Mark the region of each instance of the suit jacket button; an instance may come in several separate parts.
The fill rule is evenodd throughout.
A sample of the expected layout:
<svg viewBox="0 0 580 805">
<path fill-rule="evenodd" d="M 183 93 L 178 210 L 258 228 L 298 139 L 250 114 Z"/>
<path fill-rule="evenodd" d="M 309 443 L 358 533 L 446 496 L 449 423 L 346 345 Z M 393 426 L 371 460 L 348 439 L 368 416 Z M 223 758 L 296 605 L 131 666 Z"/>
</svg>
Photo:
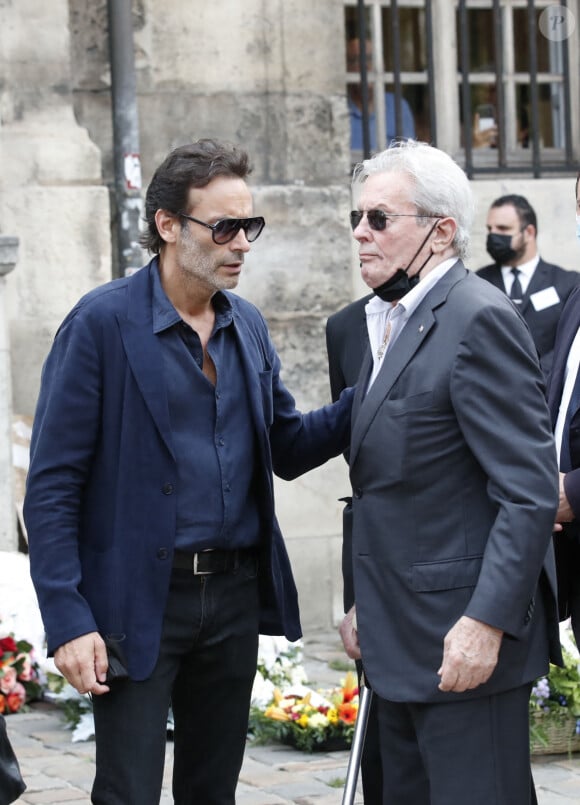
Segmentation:
<svg viewBox="0 0 580 805">
<path fill-rule="evenodd" d="M 168 550 L 164 548 L 162 548 L 157 551 L 157 558 L 163 560 L 167 559 L 169 554 Z"/>
<path fill-rule="evenodd" d="M 166 483 L 162 486 L 162 490 L 161 490 L 164 495 L 170 495 L 173 493 L 174 489 L 173 485 L 170 483 Z"/>
<path fill-rule="evenodd" d="M 356 499 L 358 499 L 362 498 L 363 494 L 363 493 L 362 489 L 358 488 L 354 490 L 353 495 Z"/>
</svg>

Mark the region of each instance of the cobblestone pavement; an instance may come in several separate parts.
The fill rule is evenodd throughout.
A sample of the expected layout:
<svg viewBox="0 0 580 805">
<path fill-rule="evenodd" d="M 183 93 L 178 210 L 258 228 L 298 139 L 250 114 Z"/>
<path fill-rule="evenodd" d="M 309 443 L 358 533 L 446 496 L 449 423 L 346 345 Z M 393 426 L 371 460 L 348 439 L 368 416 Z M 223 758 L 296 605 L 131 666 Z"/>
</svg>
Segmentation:
<svg viewBox="0 0 580 805">
<path fill-rule="evenodd" d="M 7 718 L 9 735 L 19 760 L 28 789 L 18 801 L 18 805 L 87 805 L 93 776 L 94 762 L 94 742 L 71 743 L 71 733 L 64 727 L 61 714 L 53 705 L 40 703 L 26 713 Z M 293 749 L 277 745 L 259 747 L 248 745 L 236 796 L 237 805 L 340 805 L 348 760 L 348 752 L 306 754 Z M 533 768 L 540 805 L 568 805 L 580 803 L 580 755 L 541 756 L 534 763 Z M 335 685 L 342 673 L 329 667 L 329 661 L 344 659 L 336 635 L 320 634 L 307 637 L 304 642 L 305 665 L 310 682 L 315 686 Z M 170 783 L 173 753 L 172 743 L 168 743 L 165 776 L 161 805 L 171 805 Z M 357 805 L 364 802 L 359 792 L 356 801 Z"/>
</svg>

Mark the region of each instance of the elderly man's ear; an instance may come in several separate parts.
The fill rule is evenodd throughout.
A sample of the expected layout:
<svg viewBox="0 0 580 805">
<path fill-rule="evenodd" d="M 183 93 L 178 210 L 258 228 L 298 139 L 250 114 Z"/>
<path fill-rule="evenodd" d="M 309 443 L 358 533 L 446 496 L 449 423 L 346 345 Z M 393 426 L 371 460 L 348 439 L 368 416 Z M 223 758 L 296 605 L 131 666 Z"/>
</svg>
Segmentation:
<svg viewBox="0 0 580 805">
<path fill-rule="evenodd" d="M 431 244 L 434 254 L 440 254 L 450 247 L 452 245 L 457 229 L 457 225 L 455 219 L 447 217 L 440 220 L 437 225 Z"/>
</svg>

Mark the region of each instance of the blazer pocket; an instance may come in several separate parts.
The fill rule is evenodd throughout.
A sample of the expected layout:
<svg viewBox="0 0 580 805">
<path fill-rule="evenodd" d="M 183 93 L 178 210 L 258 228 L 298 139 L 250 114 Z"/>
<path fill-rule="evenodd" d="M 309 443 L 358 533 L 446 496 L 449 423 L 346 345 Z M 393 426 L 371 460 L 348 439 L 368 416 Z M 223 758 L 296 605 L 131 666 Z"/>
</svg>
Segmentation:
<svg viewBox="0 0 580 805">
<path fill-rule="evenodd" d="M 480 573 L 483 556 L 465 557 L 435 562 L 413 564 L 411 570 L 411 585 L 413 590 L 419 592 L 431 592 L 471 587 L 476 585 Z"/>
<path fill-rule="evenodd" d="M 386 398 L 384 405 L 387 409 L 390 416 L 403 416 L 411 414 L 416 411 L 431 410 L 434 405 L 434 396 L 432 390 L 430 390 L 399 398 Z"/>
</svg>

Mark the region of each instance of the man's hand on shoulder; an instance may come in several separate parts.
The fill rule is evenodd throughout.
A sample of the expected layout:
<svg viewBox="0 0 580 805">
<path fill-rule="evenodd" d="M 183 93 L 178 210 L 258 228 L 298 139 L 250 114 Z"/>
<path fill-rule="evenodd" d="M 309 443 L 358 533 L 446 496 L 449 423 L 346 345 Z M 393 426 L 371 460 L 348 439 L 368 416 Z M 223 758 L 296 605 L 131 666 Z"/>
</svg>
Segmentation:
<svg viewBox="0 0 580 805">
<path fill-rule="evenodd" d="M 90 693 L 94 696 L 109 692 L 109 688 L 105 683 L 108 662 L 105 644 L 98 632 L 92 632 L 74 639 L 60 646 L 56 651 L 54 657 L 55 665 L 73 687 L 81 694 Z"/>
<path fill-rule="evenodd" d="M 356 609 L 354 605 L 345 616 L 339 627 L 339 631 L 345 651 L 348 657 L 355 660 L 361 658 L 361 654 L 358 640 L 358 636 L 356 620 Z"/>
<path fill-rule="evenodd" d="M 437 672 L 441 679 L 438 688 L 446 692 L 463 692 L 477 687 L 488 680 L 496 667 L 503 634 L 501 630 L 467 616 L 462 616 L 449 631 L 444 640 L 443 662 Z"/>
</svg>

